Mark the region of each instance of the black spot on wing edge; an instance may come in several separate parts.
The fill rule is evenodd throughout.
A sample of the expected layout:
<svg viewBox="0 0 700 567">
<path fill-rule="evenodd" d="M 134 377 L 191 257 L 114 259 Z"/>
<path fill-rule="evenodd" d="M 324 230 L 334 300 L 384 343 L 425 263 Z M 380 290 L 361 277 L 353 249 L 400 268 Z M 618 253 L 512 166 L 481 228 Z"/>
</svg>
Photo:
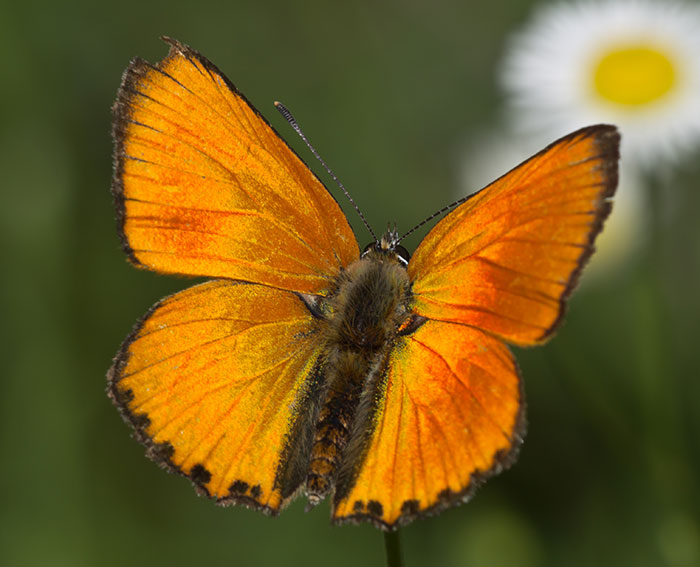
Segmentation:
<svg viewBox="0 0 700 567">
<path fill-rule="evenodd" d="M 419 511 L 420 507 L 420 502 L 416 499 L 411 499 L 403 502 L 401 507 L 401 511 L 402 515 L 406 515 L 415 514 Z"/>
<path fill-rule="evenodd" d="M 439 493 L 438 501 L 426 508 L 420 510 L 418 501 L 412 500 L 405 500 L 401 507 L 401 513 L 394 523 L 388 523 L 382 520 L 380 514 L 372 513 L 380 511 L 376 506 L 371 511 L 369 507 L 370 501 L 365 508 L 363 501 L 356 501 L 353 507 L 354 513 L 344 517 L 332 518 L 332 523 L 336 525 L 357 524 L 366 522 L 383 531 L 394 531 L 401 527 L 409 524 L 415 520 L 435 516 L 447 509 L 467 502 L 473 497 L 477 490 L 485 481 L 507 469 L 517 460 L 518 454 L 526 433 L 527 426 L 526 415 L 526 405 L 523 381 L 519 368 L 515 362 L 515 369 L 518 377 L 520 402 L 513 429 L 510 437 L 511 445 L 508 449 L 497 452 L 494 456 L 493 464 L 488 470 L 475 472 L 471 474 L 468 484 L 460 491 L 456 492 L 446 489 Z M 368 511 L 362 513 L 363 508 Z"/>
<path fill-rule="evenodd" d="M 375 500 L 370 500 L 367 504 L 368 513 L 374 516 L 378 517 L 383 515 L 383 507 L 381 503 Z"/>
<path fill-rule="evenodd" d="M 236 480 L 231 485 L 229 490 L 231 494 L 243 494 L 248 491 L 249 485 L 246 481 Z"/>
<path fill-rule="evenodd" d="M 195 465 L 191 468 L 189 476 L 194 484 L 202 488 L 211 480 L 211 473 L 206 469 L 204 465 L 200 463 Z"/>
</svg>

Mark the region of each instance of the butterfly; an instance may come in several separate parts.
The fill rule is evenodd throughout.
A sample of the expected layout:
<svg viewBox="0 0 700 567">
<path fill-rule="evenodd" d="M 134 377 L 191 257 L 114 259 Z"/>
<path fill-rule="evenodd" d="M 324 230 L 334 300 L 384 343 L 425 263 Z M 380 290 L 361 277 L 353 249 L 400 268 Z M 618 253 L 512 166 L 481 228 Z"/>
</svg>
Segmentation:
<svg viewBox="0 0 700 567">
<path fill-rule="evenodd" d="M 157 302 L 135 326 L 117 354 L 108 375 L 108 393 L 153 461 L 192 480 L 197 491 L 223 505 L 240 504 L 275 516 L 297 496 L 304 493 L 311 507 L 328 496 L 334 524 L 367 521 L 386 531 L 468 500 L 478 485 L 514 462 L 525 431 L 525 399 L 518 367 L 506 343 L 537 346 L 552 335 L 610 208 L 617 181 L 619 135 L 612 125 L 586 127 L 560 139 L 485 188 L 463 200 L 431 229 L 410 257 L 393 228 L 361 250 L 347 220 L 333 196 L 252 105 L 212 63 L 188 46 L 166 37 L 170 53 L 155 66 L 135 57 L 124 73 L 114 108 L 114 172 L 112 186 L 122 247 L 134 266 L 162 273 L 212 278 Z"/>
</svg>

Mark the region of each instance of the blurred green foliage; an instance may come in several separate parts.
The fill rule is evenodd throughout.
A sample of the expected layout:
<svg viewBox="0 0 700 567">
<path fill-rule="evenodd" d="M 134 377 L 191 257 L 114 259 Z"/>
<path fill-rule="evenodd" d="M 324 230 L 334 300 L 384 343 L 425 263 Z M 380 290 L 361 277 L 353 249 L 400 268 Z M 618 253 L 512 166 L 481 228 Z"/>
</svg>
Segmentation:
<svg viewBox="0 0 700 567">
<path fill-rule="evenodd" d="M 485 3 L 476 11 L 458 0 L 347 3 L 262 1 L 145 2 L 126 0 L 114 4 L 26 0 L 0 6 L 0 45 L 5 54 L 0 81 L 0 171 L 3 177 L 0 216 L 2 339 L 0 430 L 2 501 L 0 508 L 0 564 L 8 566 L 306 565 L 382 565 L 382 534 L 369 526 L 334 528 L 329 525 L 327 504 L 306 515 L 299 501 L 275 520 L 245 509 L 222 509 L 195 495 L 187 480 L 164 473 L 147 460 L 105 395 L 105 373 L 116 350 L 136 319 L 161 297 L 190 283 L 132 269 L 119 249 L 109 188 L 111 173 L 110 109 L 123 70 L 135 54 L 156 62 L 168 49 L 157 38 L 165 33 L 191 45 L 215 62 L 302 153 L 308 155 L 272 106 L 272 100 L 284 101 L 379 231 L 390 220 L 408 228 L 454 198 L 464 139 L 471 133 L 495 127 L 500 100 L 493 75 L 508 33 L 530 13 L 528 2 Z M 648 245 L 627 267 L 575 295 L 565 326 L 547 347 L 516 352 L 525 378 L 530 428 L 518 464 L 482 488 L 472 502 L 404 529 L 406 565 L 700 565 L 700 368 L 698 283 L 700 279 L 700 165 L 681 168 L 655 201 L 665 206 Z M 352 214 L 362 247 L 369 239 Z"/>
</svg>

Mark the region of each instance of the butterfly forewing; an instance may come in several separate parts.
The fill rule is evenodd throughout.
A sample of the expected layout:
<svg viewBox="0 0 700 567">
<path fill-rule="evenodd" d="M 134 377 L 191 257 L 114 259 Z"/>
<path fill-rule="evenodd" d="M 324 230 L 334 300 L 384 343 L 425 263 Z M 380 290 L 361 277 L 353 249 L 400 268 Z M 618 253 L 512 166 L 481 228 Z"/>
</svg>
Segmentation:
<svg viewBox="0 0 700 567">
<path fill-rule="evenodd" d="M 560 319 L 566 298 L 574 286 L 581 268 L 593 250 L 593 242 L 611 208 L 609 200 L 616 188 L 619 135 L 613 126 L 595 126 L 580 130 L 554 143 L 469 199 L 434 227 L 421 243 L 409 263 L 408 270 L 412 280 L 416 313 L 428 318 L 467 324 L 495 334 L 510 342 L 522 345 L 536 344 L 549 336 Z"/>
<path fill-rule="evenodd" d="M 190 48 L 171 40 L 169 56 L 155 66 L 136 58 L 125 72 L 115 108 L 115 169 L 113 189 L 120 219 L 120 229 L 125 249 L 135 264 L 162 272 L 238 279 L 306 293 L 327 289 L 330 278 L 359 255 L 356 240 L 340 208 L 317 178 L 213 64 Z"/>
</svg>

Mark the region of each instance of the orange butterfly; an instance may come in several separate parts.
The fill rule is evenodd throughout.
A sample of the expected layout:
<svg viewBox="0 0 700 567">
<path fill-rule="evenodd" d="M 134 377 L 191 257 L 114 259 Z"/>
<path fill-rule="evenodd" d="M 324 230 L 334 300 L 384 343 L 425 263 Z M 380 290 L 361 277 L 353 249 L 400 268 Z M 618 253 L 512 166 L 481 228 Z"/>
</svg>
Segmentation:
<svg viewBox="0 0 700 567">
<path fill-rule="evenodd" d="M 213 63 L 185 45 L 168 38 L 170 54 L 156 66 L 135 58 L 124 74 L 114 111 L 115 169 L 112 187 L 123 248 L 134 265 L 159 272 L 216 278 L 161 300 L 134 326 L 109 371 L 109 394 L 153 460 L 191 479 L 198 491 L 223 504 L 242 504 L 274 515 L 302 491 L 312 505 L 331 495 L 333 523 L 367 521 L 388 530 L 469 499 L 478 484 L 513 463 L 525 429 L 523 388 L 515 361 L 504 341 L 518 345 L 538 345 L 552 335 L 607 214 L 616 185 L 619 137 L 614 126 L 587 127 L 562 138 L 462 203 L 431 230 L 410 259 L 392 230 L 361 252 L 345 216 L 331 194 Z"/>
</svg>

